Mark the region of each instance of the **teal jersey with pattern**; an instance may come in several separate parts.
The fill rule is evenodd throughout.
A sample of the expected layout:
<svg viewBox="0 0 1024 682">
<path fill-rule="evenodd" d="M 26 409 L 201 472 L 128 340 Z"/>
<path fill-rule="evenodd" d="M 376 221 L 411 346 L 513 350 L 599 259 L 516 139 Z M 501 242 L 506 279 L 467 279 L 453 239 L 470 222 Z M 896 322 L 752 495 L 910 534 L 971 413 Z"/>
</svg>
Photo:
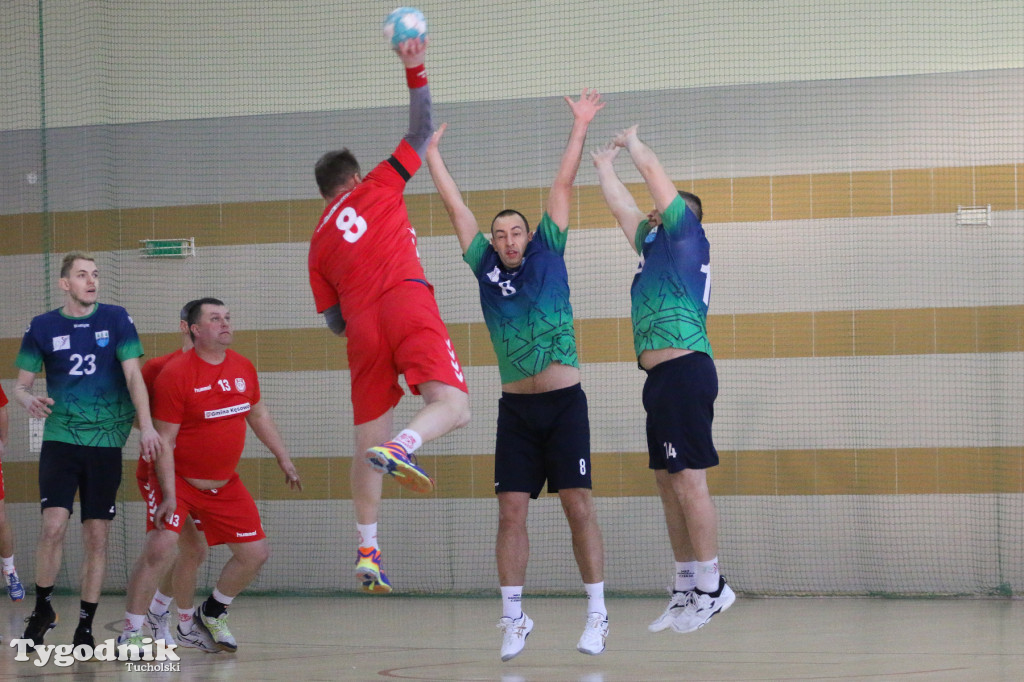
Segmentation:
<svg viewBox="0 0 1024 682">
<path fill-rule="evenodd" d="M 132 427 L 135 413 L 121 364 L 123 360 L 143 356 L 143 349 L 133 322 L 125 309 L 116 305 L 97 304 L 92 313 L 80 318 L 66 317 L 59 308 L 35 317 L 24 334 L 16 362 L 17 368 L 37 373 L 45 368 L 47 395 L 55 401 L 44 425 L 43 439 L 96 447 L 123 447 Z"/>
<path fill-rule="evenodd" d="M 699 351 L 713 357 L 706 326 L 707 311 L 710 299 L 710 246 L 700 222 L 681 197 L 677 196 L 662 214 L 662 225 L 652 229 L 647 220 L 640 222 L 635 237 L 635 246 L 641 257 L 631 288 L 632 314 L 635 351 L 638 357 L 643 351 L 670 348 Z"/>
<path fill-rule="evenodd" d="M 502 383 L 508 383 L 536 375 L 553 362 L 575 367 L 579 367 L 564 255 L 567 237 L 545 213 L 525 251 L 521 265 L 511 272 L 504 268 L 496 251 L 482 233 L 477 234 L 464 255 L 464 259 L 477 277 L 483 314 L 497 359 Z"/>
</svg>

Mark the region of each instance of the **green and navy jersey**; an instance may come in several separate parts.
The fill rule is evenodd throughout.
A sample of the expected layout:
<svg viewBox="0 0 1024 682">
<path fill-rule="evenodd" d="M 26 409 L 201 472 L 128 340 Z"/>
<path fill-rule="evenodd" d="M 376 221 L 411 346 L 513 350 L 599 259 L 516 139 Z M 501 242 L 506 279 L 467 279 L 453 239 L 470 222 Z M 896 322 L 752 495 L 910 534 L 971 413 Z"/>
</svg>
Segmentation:
<svg viewBox="0 0 1024 682">
<path fill-rule="evenodd" d="M 642 257 L 631 287 L 632 315 L 635 351 L 638 357 L 643 351 L 670 348 L 699 351 L 712 356 L 711 346 L 707 335 L 706 320 L 710 296 L 710 246 L 700 222 L 681 197 L 677 196 L 662 214 L 662 225 L 652 229 L 647 220 L 640 222 L 635 237 L 635 247 Z"/>
<path fill-rule="evenodd" d="M 463 257 L 478 279 L 482 311 L 498 361 L 501 383 L 509 383 L 538 374 L 553 362 L 579 367 L 569 293 L 568 277 L 564 260 L 566 236 L 545 213 L 525 251 L 521 265 L 511 272 L 503 267 L 498 254 L 483 234 L 477 233 Z"/>
<path fill-rule="evenodd" d="M 143 349 L 132 319 L 123 307 L 98 303 L 91 314 L 78 318 L 65 316 L 60 308 L 35 317 L 24 334 L 16 362 L 19 369 L 37 373 L 45 368 L 47 393 L 54 401 L 44 427 L 43 439 L 96 447 L 123 447 L 131 429 L 135 413 L 120 361 L 143 356 Z"/>
</svg>

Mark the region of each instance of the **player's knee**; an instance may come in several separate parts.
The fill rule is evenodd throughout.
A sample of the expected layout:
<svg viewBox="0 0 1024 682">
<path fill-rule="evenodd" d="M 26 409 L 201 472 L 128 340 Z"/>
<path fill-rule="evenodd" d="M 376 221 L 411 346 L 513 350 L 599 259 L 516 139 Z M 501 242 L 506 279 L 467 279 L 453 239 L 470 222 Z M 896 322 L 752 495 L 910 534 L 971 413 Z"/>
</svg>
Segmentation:
<svg viewBox="0 0 1024 682">
<path fill-rule="evenodd" d="M 457 391 L 457 395 L 453 402 L 453 406 L 455 413 L 455 424 L 454 428 L 462 428 L 469 424 L 471 416 L 469 396 L 461 391 Z"/>
</svg>

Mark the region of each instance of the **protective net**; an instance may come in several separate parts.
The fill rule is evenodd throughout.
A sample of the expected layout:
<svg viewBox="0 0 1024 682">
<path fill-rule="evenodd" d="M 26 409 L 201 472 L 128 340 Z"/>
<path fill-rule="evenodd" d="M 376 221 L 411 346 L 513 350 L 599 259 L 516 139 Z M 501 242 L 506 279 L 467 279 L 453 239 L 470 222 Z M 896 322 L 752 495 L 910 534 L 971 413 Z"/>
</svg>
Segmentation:
<svg viewBox="0 0 1024 682">
<path fill-rule="evenodd" d="M 1014 1 L 687 2 L 617 0 L 508 3 L 428 1 L 421 4 L 431 30 L 427 64 L 437 125 L 445 121 L 444 159 L 483 227 L 500 208 L 515 207 L 537 224 L 573 120 L 563 97 L 596 87 L 608 102 L 589 128 L 588 150 L 634 123 L 678 185 L 702 197 L 714 275 L 708 326 L 720 380 L 714 432 L 722 463 L 707 476 L 718 507 L 721 567 L 739 592 L 770 594 L 1013 594 L 1024 580 L 1024 149 L 1024 5 Z M 349 146 L 367 171 L 392 152 L 409 124 L 403 69 L 380 35 L 380 21 L 393 7 L 374 2 L 272 1 L 60 2 L 6 3 L 2 17 L 0 161 L 0 378 L 11 396 L 20 337 L 32 316 L 61 305 L 57 268 L 63 252 L 94 251 L 103 277 L 100 299 L 129 309 L 151 358 L 177 347 L 177 313 L 184 301 L 211 294 L 229 303 L 237 330 L 234 348 L 257 364 L 264 395 L 305 481 L 303 493 L 288 492 L 274 459 L 250 432 L 240 472 L 258 503 L 275 552 L 252 589 L 271 591 L 354 591 L 355 519 L 349 488 L 349 465 L 355 449 L 345 344 L 329 334 L 313 307 L 306 272 L 307 241 L 323 207 L 312 176 L 312 165 L 325 150 Z M 471 274 L 425 167 L 408 184 L 407 197 L 423 263 L 466 373 L 474 413 L 470 426 L 425 445 L 419 461 L 439 481 L 436 494 L 416 498 L 386 480 L 379 529 L 388 575 L 402 593 L 493 592 L 497 513 L 491 468 L 500 379 Z M 647 458 L 641 386 L 632 346 L 629 285 L 638 261 L 602 200 L 588 153 L 578 174 L 566 255 L 592 433 L 594 491 L 604 542 L 608 591 L 654 594 L 669 581 L 673 560 Z M 546 494 L 530 505 L 529 591 L 563 593 L 580 589 L 569 531 L 557 497 Z M 3 477 L 26 585 L 38 526 L 37 460 L 24 411 L 14 403 Z M 144 507 L 132 479 L 137 437 L 126 446 L 123 502 L 113 528 L 107 587 L 121 590 L 142 543 Z M 76 585 L 81 552 L 73 522 L 58 585 Z M 616 167 L 645 211 L 652 201 L 624 154 Z M 212 586 L 227 553 L 213 549 L 200 581 Z M 396 432 L 423 403 L 408 394 L 395 413 Z"/>
</svg>

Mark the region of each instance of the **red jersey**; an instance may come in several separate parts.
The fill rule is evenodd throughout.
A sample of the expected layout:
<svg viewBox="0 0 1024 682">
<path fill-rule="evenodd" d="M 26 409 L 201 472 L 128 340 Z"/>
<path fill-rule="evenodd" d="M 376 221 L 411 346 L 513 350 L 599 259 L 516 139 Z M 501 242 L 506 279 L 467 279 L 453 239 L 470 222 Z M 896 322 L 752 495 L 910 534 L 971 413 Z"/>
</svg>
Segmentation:
<svg viewBox="0 0 1024 682">
<path fill-rule="evenodd" d="M 224 361 L 218 365 L 207 363 L 191 350 L 168 363 L 155 380 L 153 416 L 159 420 L 180 425 L 174 452 L 176 473 L 187 478 L 219 480 L 232 478 L 243 450 L 246 432 L 246 419 L 252 407 L 260 401 L 260 390 L 255 369 L 249 360 L 228 348 Z"/>
<path fill-rule="evenodd" d="M 317 312 L 321 313 L 339 302 L 343 318 L 349 319 L 370 305 L 398 282 L 411 279 L 426 280 L 416 247 L 416 234 L 409 220 L 403 192 L 407 182 L 421 165 L 421 160 L 413 147 L 403 140 L 388 159 L 377 166 L 351 192 L 342 195 L 327 205 L 311 240 L 308 263 L 309 273 Z"/>
<path fill-rule="evenodd" d="M 184 353 L 180 348 L 170 353 L 148 360 L 141 369 L 141 373 L 148 392 L 150 403 L 153 403 L 155 381 L 157 377 L 166 365 L 172 360 L 180 356 Z"/>
</svg>

